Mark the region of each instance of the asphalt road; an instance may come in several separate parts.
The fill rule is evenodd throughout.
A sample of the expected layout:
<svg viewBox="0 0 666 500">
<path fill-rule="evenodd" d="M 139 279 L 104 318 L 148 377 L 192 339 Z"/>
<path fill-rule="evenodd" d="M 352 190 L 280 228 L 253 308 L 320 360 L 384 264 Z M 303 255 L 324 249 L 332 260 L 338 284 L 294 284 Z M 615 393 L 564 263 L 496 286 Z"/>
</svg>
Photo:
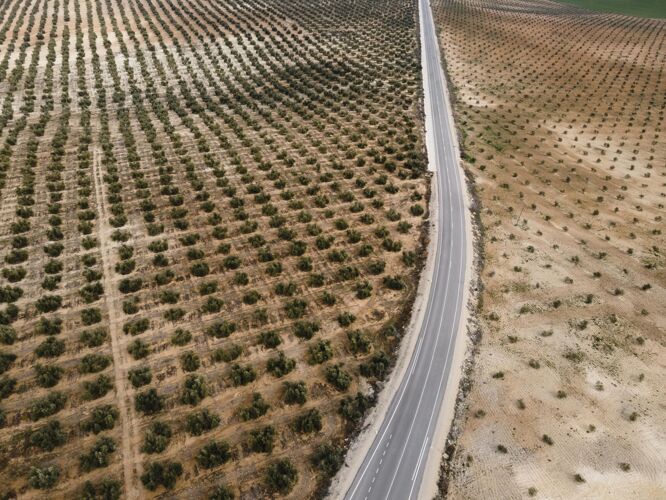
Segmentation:
<svg viewBox="0 0 666 500">
<path fill-rule="evenodd" d="M 463 190 L 455 144 L 456 139 L 445 93 L 445 83 L 440 63 L 439 48 L 430 7 L 427 0 L 419 0 L 422 50 L 424 49 L 425 91 L 429 97 L 426 101 L 426 127 L 431 136 L 428 152 L 429 162 L 434 169 L 439 210 L 435 265 L 424 318 L 413 354 L 403 379 L 385 415 L 384 420 L 370 448 L 345 497 L 350 500 L 379 499 L 405 500 L 418 497 L 440 410 L 451 368 L 456 336 L 458 332 L 463 302 L 466 259 L 466 241 Z"/>
</svg>

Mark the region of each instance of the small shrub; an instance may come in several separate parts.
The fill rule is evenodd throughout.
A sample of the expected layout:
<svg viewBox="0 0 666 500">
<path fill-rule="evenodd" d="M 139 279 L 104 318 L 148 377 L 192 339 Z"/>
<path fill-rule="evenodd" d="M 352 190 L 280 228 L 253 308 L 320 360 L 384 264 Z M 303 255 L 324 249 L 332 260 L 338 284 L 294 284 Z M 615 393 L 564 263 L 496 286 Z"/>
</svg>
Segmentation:
<svg viewBox="0 0 666 500">
<path fill-rule="evenodd" d="M 52 420 L 45 425 L 30 435 L 30 444 L 44 451 L 51 451 L 57 447 L 63 445 L 66 441 L 66 435 L 63 431 L 60 424 L 57 420 Z"/>
<path fill-rule="evenodd" d="M 194 436 L 198 436 L 219 426 L 220 420 L 219 416 L 210 412 L 207 408 L 199 411 L 191 413 L 187 416 L 185 427 L 188 433 Z"/>
<path fill-rule="evenodd" d="M 109 457 L 116 449 L 116 445 L 114 440 L 108 437 L 102 437 L 97 440 L 91 449 L 88 454 L 81 455 L 79 460 L 81 471 L 88 472 L 94 469 L 107 467 L 109 464 Z"/>
<path fill-rule="evenodd" d="M 67 396 L 60 392 L 53 392 L 45 396 L 34 401 L 29 407 L 29 415 L 31 420 L 34 421 L 56 414 L 64 408 L 67 400 Z"/>
<path fill-rule="evenodd" d="M 254 393 L 252 401 L 250 405 L 241 409 L 239 412 L 240 418 L 244 421 L 256 419 L 266 414 L 270 406 L 264 400 L 260 393 Z"/>
<path fill-rule="evenodd" d="M 184 404 L 188 404 L 192 406 L 196 405 L 208 395 L 208 389 L 204 378 L 199 375 L 188 375 L 184 382 L 180 400 Z"/>
<path fill-rule="evenodd" d="M 83 393 L 82 394 L 83 399 L 88 400 L 92 400 L 100 398 L 107 394 L 113 387 L 113 383 L 109 377 L 105 375 L 100 375 L 93 381 L 84 381 L 82 384 Z"/>
<path fill-rule="evenodd" d="M 305 382 L 301 381 L 296 382 L 285 382 L 283 385 L 284 392 L 283 393 L 283 399 L 286 404 L 298 404 L 303 405 L 307 400 L 307 388 Z"/>
<path fill-rule="evenodd" d="M 158 422 L 153 422 L 145 434 L 143 444 L 141 448 L 142 452 L 150 454 L 163 452 L 167 447 L 170 441 L 172 435 L 171 428 L 165 423 L 157 421 Z"/>
<path fill-rule="evenodd" d="M 167 489 L 172 489 L 183 472 L 182 466 L 179 462 L 166 461 L 162 462 L 153 462 L 146 467 L 146 472 L 141 477 L 141 481 L 146 488 L 152 491 L 156 490 L 159 486 L 163 486 Z"/>
<path fill-rule="evenodd" d="M 324 473 L 325 476 L 332 477 L 337 473 L 344 463 L 345 452 L 343 448 L 335 444 L 330 444 L 326 443 L 318 446 L 310 460 L 314 467 Z"/>
<path fill-rule="evenodd" d="M 231 459 L 231 450 L 229 444 L 225 441 L 214 441 L 201 448 L 196 457 L 197 463 L 202 467 L 208 469 L 224 464 Z"/>
<path fill-rule="evenodd" d="M 128 370 L 128 378 L 134 388 L 138 388 L 150 383 L 152 379 L 151 368 L 146 366 Z"/>
<path fill-rule="evenodd" d="M 272 426 L 267 426 L 250 431 L 249 436 L 248 445 L 251 450 L 256 453 L 271 453 L 273 449 L 276 435 L 276 429 Z"/>
<path fill-rule="evenodd" d="M 159 412 L 163 409 L 163 402 L 162 397 L 158 395 L 156 389 L 152 388 L 135 395 L 135 407 L 136 411 L 149 415 L 155 414 Z"/>
<path fill-rule="evenodd" d="M 239 386 L 248 384 L 256 379 L 256 373 L 253 368 L 249 365 L 244 367 L 238 364 L 234 364 L 231 368 L 231 372 L 230 374 L 231 380 L 234 386 Z"/>
<path fill-rule="evenodd" d="M 180 356 L 181 366 L 183 370 L 187 372 L 191 372 L 197 370 L 201 365 L 199 356 L 192 351 L 187 351 Z"/>
<path fill-rule="evenodd" d="M 60 477 L 60 469 L 55 465 L 42 468 L 31 467 L 28 479 L 28 483 L 31 488 L 40 489 L 51 489 L 56 485 Z"/>
<path fill-rule="evenodd" d="M 267 370 L 276 377 L 279 378 L 285 375 L 290 372 L 294 369 L 296 365 L 296 360 L 286 357 L 283 352 L 279 352 L 277 356 L 268 360 L 267 365 Z"/>
<path fill-rule="evenodd" d="M 343 364 L 338 364 L 334 365 L 331 365 L 326 368 L 325 373 L 326 380 L 331 384 L 337 389 L 341 391 L 347 390 L 351 384 L 352 380 L 350 375 L 342 368 Z"/>
<path fill-rule="evenodd" d="M 288 459 L 284 459 L 273 463 L 267 468 L 265 481 L 267 486 L 270 491 L 284 495 L 290 492 L 293 488 L 298 478 L 298 471 Z"/>
<path fill-rule="evenodd" d="M 95 434 L 105 430 L 109 430 L 113 428 L 119 416 L 118 410 L 114 407 L 110 405 L 104 405 L 93 409 L 91 416 L 86 420 L 82 422 L 81 427 L 84 432 L 92 432 Z"/>
<path fill-rule="evenodd" d="M 340 401 L 339 412 L 343 417 L 351 422 L 355 422 L 361 419 L 365 413 L 369 408 L 371 404 L 370 399 L 359 392 L 354 396 L 348 396 Z"/>
<path fill-rule="evenodd" d="M 111 359 L 109 356 L 92 353 L 84 356 L 79 364 L 78 369 L 81 374 L 96 373 L 101 371 L 108 367 L 111 363 Z"/>
<path fill-rule="evenodd" d="M 296 418 L 293 425 L 295 431 L 301 433 L 310 433 L 322 430 L 322 422 L 319 410 L 315 409 L 310 409 Z"/>
<path fill-rule="evenodd" d="M 65 352 L 65 342 L 61 340 L 54 337 L 50 337 L 37 346 L 34 352 L 38 357 L 53 358 L 57 357 L 61 355 Z"/>
</svg>

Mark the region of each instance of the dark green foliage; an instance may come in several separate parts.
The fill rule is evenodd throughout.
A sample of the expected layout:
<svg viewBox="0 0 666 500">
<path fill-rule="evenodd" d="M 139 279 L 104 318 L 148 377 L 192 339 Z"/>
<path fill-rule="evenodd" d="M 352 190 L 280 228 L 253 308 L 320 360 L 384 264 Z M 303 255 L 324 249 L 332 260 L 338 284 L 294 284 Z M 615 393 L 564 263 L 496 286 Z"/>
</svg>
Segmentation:
<svg viewBox="0 0 666 500">
<path fill-rule="evenodd" d="M 275 294 L 283 296 L 292 296 L 298 291 L 298 287 L 295 283 L 291 282 L 286 283 L 284 282 L 279 282 L 275 287 Z"/>
<path fill-rule="evenodd" d="M 371 274 L 376 275 L 382 274 L 384 272 L 386 264 L 385 261 L 381 261 L 379 260 L 373 262 L 369 264 L 368 268 L 368 272 Z"/>
<path fill-rule="evenodd" d="M 23 279 L 29 273 L 22 266 L 18 266 L 16 267 L 5 267 L 2 271 L 2 277 L 11 283 L 17 283 Z"/>
<path fill-rule="evenodd" d="M 193 406 L 197 405 L 200 401 L 208 395 L 208 389 L 204 378 L 199 375 L 188 375 L 184 382 L 180 400 L 184 404 L 188 404 Z"/>
<path fill-rule="evenodd" d="M 108 335 L 105 328 L 97 328 L 93 330 L 86 330 L 82 332 L 79 339 L 82 344 L 89 348 L 101 346 L 106 340 Z"/>
<path fill-rule="evenodd" d="M 180 356 L 181 364 L 182 369 L 187 372 L 191 372 L 197 370 L 200 366 L 200 360 L 198 355 L 192 351 L 187 351 Z"/>
<path fill-rule="evenodd" d="M 293 328 L 294 335 L 302 339 L 308 340 L 312 338 L 315 333 L 320 330 L 320 326 L 318 322 L 310 321 L 304 321 L 300 320 L 295 322 Z"/>
<path fill-rule="evenodd" d="M 410 206 L 410 213 L 414 216 L 420 216 L 424 214 L 424 208 L 420 205 L 415 205 L 417 204 Z"/>
<path fill-rule="evenodd" d="M 210 270 L 208 264 L 204 262 L 197 262 L 190 267 L 190 271 L 193 276 L 199 277 L 203 277 L 209 274 Z"/>
<path fill-rule="evenodd" d="M 88 309 L 81 310 L 81 319 L 83 324 L 87 326 L 101 322 L 102 318 L 101 311 L 96 308 L 92 308 Z"/>
<path fill-rule="evenodd" d="M 207 409 L 194 412 L 189 414 L 186 419 L 185 428 L 188 433 L 194 436 L 198 436 L 215 428 L 219 425 L 220 419 L 218 415 L 212 413 Z"/>
<path fill-rule="evenodd" d="M 277 356 L 268 360 L 267 365 L 267 370 L 276 377 L 281 377 L 292 371 L 296 365 L 296 360 L 286 357 L 283 352 L 278 352 Z"/>
<path fill-rule="evenodd" d="M 357 283 L 355 286 L 356 296 L 359 299 L 364 299 L 369 298 L 371 294 L 373 289 L 372 285 L 367 281 Z"/>
<path fill-rule="evenodd" d="M 0 374 L 1 374 L 8 370 L 16 359 L 18 357 L 12 353 L 5 353 L 0 350 Z"/>
<path fill-rule="evenodd" d="M 212 468 L 223 464 L 231 459 L 231 450 L 229 444 L 225 441 L 214 441 L 201 448 L 195 459 L 199 465 L 204 468 Z"/>
<path fill-rule="evenodd" d="M 340 325 L 340 326 L 345 327 L 350 326 L 356 319 L 355 315 L 352 314 L 348 312 L 344 312 L 337 316 L 337 320 Z"/>
<path fill-rule="evenodd" d="M 234 360 L 238 358 L 242 353 L 242 347 L 236 344 L 232 344 L 225 349 L 223 348 L 219 348 L 214 351 L 212 355 L 212 360 L 215 362 L 229 362 Z"/>
<path fill-rule="evenodd" d="M 0 400 L 4 399 L 13 393 L 16 387 L 17 382 L 15 378 L 4 377 L 0 379 Z"/>
<path fill-rule="evenodd" d="M 39 357 L 53 358 L 59 356 L 65 352 L 65 342 L 61 340 L 54 337 L 49 337 L 35 348 L 35 354 Z"/>
<path fill-rule="evenodd" d="M 133 336 L 138 335 L 146 331 L 150 328 L 150 322 L 148 318 L 139 319 L 127 322 L 123 326 L 123 332 Z"/>
<path fill-rule="evenodd" d="M 311 463 L 327 477 L 333 477 L 343 465 L 345 453 L 343 448 L 335 444 L 330 444 L 326 443 L 319 446 L 315 451 L 311 457 Z"/>
<path fill-rule="evenodd" d="M 214 323 L 208 327 L 205 331 L 207 335 L 212 336 L 216 338 L 225 338 L 232 334 L 236 329 L 236 324 L 232 322 L 222 320 Z"/>
<path fill-rule="evenodd" d="M 132 356 L 136 360 L 145 358 L 149 354 L 150 350 L 148 345 L 140 339 L 137 339 L 130 343 L 128 347 L 128 351 Z"/>
<path fill-rule="evenodd" d="M 273 463 L 267 468 L 265 481 L 268 488 L 271 492 L 283 494 L 284 495 L 288 493 L 292 490 L 298 479 L 298 474 L 297 470 L 287 458 Z"/>
<path fill-rule="evenodd" d="M 152 423 L 151 425 L 144 435 L 144 441 L 141 450 L 145 453 L 161 453 L 166 449 L 170 441 L 172 434 L 170 427 L 165 423 L 157 421 Z"/>
<path fill-rule="evenodd" d="M 322 342 L 321 340 L 316 343 L 308 347 L 308 362 L 311 364 L 320 364 L 332 358 L 333 354 L 330 341 L 326 340 Z"/>
<path fill-rule="evenodd" d="M 95 282 L 83 286 L 79 291 L 80 295 L 86 303 L 91 303 L 96 301 L 100 299 L 104 292 L 103 285 L 99 282 Z"/>
<path fill-rule="evenodd" d="M 230 377 L 233 385 L 238 386 L 245 385 L 255 380 L 256 378 L 256 373 L 250 364 L 244 367 L 238 364 L 234 364 L 231 368 Z"/>
<path fill-rule="evenodd" d="M 128 377 L 133 387 L 137 388 L 146 385 L 150 383 L 152 379 L 151 368 L 146 366 L 133 369 L 130 369 L 128 373 Z"/>
<path fill-rule="evenodd" d="M 122 493 L 122 487 L 120 481 L 106 478 L 95 484 L 89 481 L 86 481 L 79 496 L 79 500 L 119 500 Z"/>
<path fill-rule="evenodd" d="M 260 334 L 259 341 L 264 347 L 270 348 L 274 348 L 281 344 L 282 341 L 279 335 L 276 331 L 265 331 Z"/>
<path fill-rule="evenodd" d="M 276 435 L 276 429 L 272 426 L 266 426 L 264 427 L 252 430 L 249 434 L 248 445 L 251 450 L 256 453 L 271 453 L 273 449 Z"/>
<path fill-rule="evenodd" d="M 13 323 L 18 318 L 19 312 L 18 307 L 14 304 L 9 304 L 4 310 L 0 310 L 0 325 L 9 325 Z"/>
<path fill-rule="evenodd" d="M 126 278 L 121 280 L 118 287 L 119 291 L 124 294 L 134 293 L 140 290 L 143 284 L 142 279 L 140 278 Z"/>
<path fill-rule="evenodd" d="M 218 285 L 217 283 L 213 281 L 208 281 L 210 282 L 205 282 L 200 285 L 199 288 L 199 292 L 201 296 L 209 295 L 216 292 L 218 289 Z"/>
<path fill-rule="evenodd" d="M 340 401 L 339 412 L 343 417 L 350 421 L 355 422 L 361 419 L 369 407 L 370 409 L 371 402 L 369 398 L 359 392 L 354 396 L 348 396 Z"/>
<path fill-rule="evenodd" d="M 102 371 L 110 365 L 112 360 L 110 356 L 92 353 L 84 356 L 81 361 L 78 367 L 79 372 L 83 374 L 92 373 L 96 373 Z"/>
<path fill-rule="evenodd" d="M 33 432 L 30 436 L 30 441 L 31 445 L 39 448 L 44 451 L 51 451 L 57 447 L 63 445 L 66 441 L 66 435 L 62 429 L 60 423 L 56 420 L 52 420 L 39 429 Z"/>
<path fill-rule="evenodd" d="M 178 346 L 182 346 L 186 344 L 191 341 L 192 335 L 189 331 L 178 328 L 175 331 L 171 338 L 171 343 Z"/>
<path fill-rule="evenodd" d="M 135 406 L 136 410 L 147 415 L 151 415 L 160 412 L 163 408 L 163 402 L 162 397 L 158 395 L 157 391 L 153 388 L 152 388 L 135 395 Z"/>
<path fill-rule="evenodd" d="M 235 496 L 233 492 L 228 486 L 220 484 L 221 485 L 216 486 L 209 497 L 209 500 L 234 500 Z"/>
<path fill-rule="evenodd" d="M 31 488 L 40 489 L 49 489 L 54 487 L 57 483 L 60 477 L 60 471 L 57 465 L 41 468 L 31 467 L 28 479 L 28 483 Z"/>
<path fill-rule="evenodd" d="M 261 295 L 256 290 L 252 290 L 243 295 L 243 302 L 247 305 L 252 305 L 256 303 L 261 299 Z"/>
<path fill-rule="evenodd" d="M 384 277 L 383 282 L 384 286 L 392 290 L 401 290 L 405 288 L 405 283 L 401 276 L 388 276 Z"/>
<path fill-rule="evenodd" d="M 216 297 L 208 297 L 204 303 L 201 308 L 202 312 L 206 314 L 212 314 L 217 313 L 221 310 L 224 303 L 222 300 Z M 245 302 L 245 297 L 244 300 Z"/>
<path fill-rule="evenodd" d="M 12 345 L 16 341 L 18 337 L 16 332 L 11 326 L 5 325 L 0 324 L 0 344 L 8 345 Z"/>
<path fill-rule="evenodd" d="M 360 365 L 360 371 L 363 376 L 368 377 L 373 377 L 382 380 L 388 373 L 390 365 L 390 360 L 386 353 L 380 351 L 372 355 L 369 360 Z"/>
<path fill-rule="evenodd" d="M 41 317 L 36 327 L 36 333 L 40 335 L 56 335 L 60 333 L 62 329 L 62 319 L 58 317 L 49 318 Z"/>
<path fill-rule="evenodd" d="M 114 440 L 108 437 L 100 437 L 94 444 L 88 453 L 80 456 L 79 460 L 81 471 L 88 472 L 94 469 L 103 468 L 109 466 L 109 457 L 116 449 L 116 444 Z"/>
<path fill-rule="evenodd" d="M 18 287 L 5 286 L 5 287 L 0 286 L 0 303 L 12 303 L 16 301 L 21 298 L 23 294 L 23 290 Z"/>
<path fill-rule="evenodd" d="M 322 423 L 321 416 L 318 409 L 311 409 L 295 418 L 293 426 L 295 430 L 300 433 L 309 433 L 322 430 Z"/>
<path fill-rule="evenodd" d="M 81 427 L 84 432 L 90 432 L 97 434 L 102 431 L 112 429 L 115 425 L 115 423 L 119 417 L 119 412 L 114 406 L 108 405 L 103 405 L 93 409 L 91 416 L 86 420 L 82 422 Z"/>
<path fill-rule="evenodd" d="M 156 490 L 159 486 L 163 486 L 167 489 L 172 489 L 183 472 L 182 466 L 179 462 L 166 461 L 162 462 L 154 462 L 145 467 L 145 472 L 141 477 L 141 481 L 146 488 L 152 491 Z"/>
<path fill-rule="evenodd" d="M 105 375 L 99 375 L 94 381 L 83 381 L 82 386 L 83 392 L 82 397 L 86 400 L 93 400 L 104 396 L 113 388 L 113 384 L 110 378 Z"/>
<path fill-rule="evenodd" d="M 239 412 L 240 418 L 244 421 L 256 419 L 266 414 L 270 406 L 265 402 L 260 393 L 254 393 L 252 401 L 250 405 L 241 409 Z"/>
<path fill-rule="evenodd" d="M 347 331 L 347 336 L 348 338 L 350 351 L 354 354 L 360 353 L 364 353 L 368 351 L 370 346 L 370 343 L 365 334 L 359 330 Z"/>
<path fill-rule="evenodd" d="M 326 380 L 331 384 L 338 390 L 343 391 L 347 390 L 351 384 L 352 380 L 350 375 L 343 368 L 343 364 L 337 364 L 326 367 L 325 374 Z"/>
<path fill-rule="evenodd" d="M 45 388 L 49 388 L 55 386 L 60 380 L 64 372 L 64 371 L 61 367 L 54 365 L 47 365 L 35 364 L 36 380 L 38 385 Z"/>
<path fill-rule="evenodd" d="M 285 382 L 283 385 L 284 392 L 283 393 L 283 399 L 286 404 L 298 404 L 303 405 L 307 400 L 307 388 L 305 382 L 301 381 L 296 382 Z"/>
<path fill-rule="evenodd" d="M 56 311 L 61 307 L 62 303 L 62 297 L 55 295 L 46 295 L 41 297 L 36 301 L 35 305 L 38 311 L 42 313 L 46 313 Z"/>
<path fill-rule="evenodd" d="M 67 396 L 60 392 L 53 392 L 32 402 L 29 408 L 29 416 L 32 421 L 36 421 L 42 418 L 50 416 L 62 410 L 64 407 L 67 400 Z"/>
<path fill-rule="evenodd" d="M 284 308 L 288 318 L 293 319 L 298 319 L 304 316 L 308 305 L 306 301 L 298 299 L 295 299 L 288 302 L 284 305 Z"/>
</svg>

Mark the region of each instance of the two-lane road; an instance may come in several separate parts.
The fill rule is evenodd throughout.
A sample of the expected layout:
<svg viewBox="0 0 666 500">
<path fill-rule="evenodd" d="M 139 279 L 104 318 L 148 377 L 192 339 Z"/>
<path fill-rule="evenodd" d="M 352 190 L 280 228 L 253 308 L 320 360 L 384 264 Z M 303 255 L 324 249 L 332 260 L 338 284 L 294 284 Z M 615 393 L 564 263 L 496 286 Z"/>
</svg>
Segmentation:
<svg viewBox="0 0 666 500">
<path fill-rule="evenodd" d="M 465 186 L 461 178 L 456 142 L 440 59 L 438 42 L 430 7 L 427 0 L 419 0 L 425 101 L 426 129 L 428 136 L 428 156 L 431 169 L 435 171 L 434 190 L 437 206 L 437 221 L 434 270 L 424 317 L 413 354 L 404 376 L 390 404 L 377 434 L 345 497 L 350 500 L 379 499 L 405 500 L 418 497 L 426 462 L 433 445 L 433 439 L 451 369 L 456 337 L 460 325 L 463 303 L 467 250 L 464 193 Z"/>
</svg>

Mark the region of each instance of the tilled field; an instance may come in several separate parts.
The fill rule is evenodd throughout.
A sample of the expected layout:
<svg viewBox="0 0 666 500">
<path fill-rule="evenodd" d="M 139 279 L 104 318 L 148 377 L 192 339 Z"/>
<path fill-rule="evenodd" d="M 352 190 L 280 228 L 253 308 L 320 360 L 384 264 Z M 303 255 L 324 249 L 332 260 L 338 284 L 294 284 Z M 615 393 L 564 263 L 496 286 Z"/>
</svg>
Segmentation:
<svg viewBox="0 0 666 500">
<path fill-rule="evenodd" d="M 344 438 L 361 423 L 377 382 L 385 377 L 414 293 L 425 241 L 428 189 L 422 140 L 420 72 L 416 1 L 407 0 L 357 1 L 65 0 L 0 1 L 0 495 L 4 498 L 130 498 L 158 496 L 185 498 L 263 498 L 282 494 L 300 498 L 314 495 L 344 460 Z"/>
<path fill-rule="evenodd" d="M 666 373 L 666 268 L 664 226 L 666 195 L 666 137 L 663 130 L 666 101 L 666 21 L 587 13 L 574 7 L 542 0 L 441 0 L 434 3 L 442 50 L 456 94 L 456 119 L 463 138 L 465 166 L 475 180 L 483 238 L 483 284 L 478 313 L 481 338 L 469 376 L 471 387 L 457 423 L 455 445 L 450 448 L 442 486 L 451 498 L 657 498 L 666 495 L 665 377 Z"/>
</svg>

